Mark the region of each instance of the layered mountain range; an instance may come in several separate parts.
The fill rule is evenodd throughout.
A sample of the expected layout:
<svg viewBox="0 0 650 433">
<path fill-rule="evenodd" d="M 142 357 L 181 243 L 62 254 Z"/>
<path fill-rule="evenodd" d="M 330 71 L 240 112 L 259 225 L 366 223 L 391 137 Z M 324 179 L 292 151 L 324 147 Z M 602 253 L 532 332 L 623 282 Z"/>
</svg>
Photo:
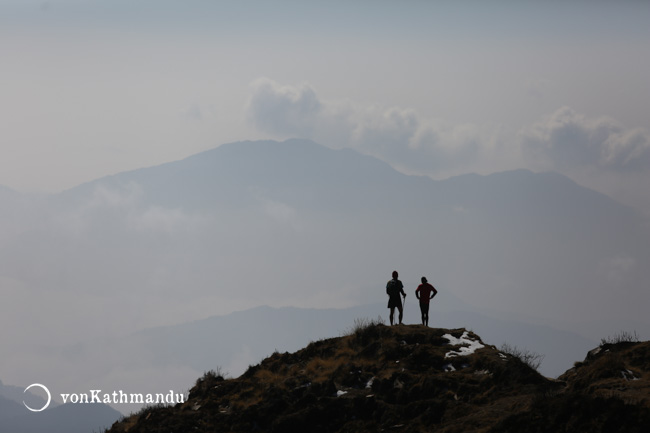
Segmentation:
<svg viewBox="0 0 650 433">
<path fill-rule="evenodd" d="M 344 332 L 355 318 L 386 316 L 385 284 L 396 268 L 406 288 L 405 323 L 419 323 L 419 311 L 413 293 L 423 275 L 440 291 L 432 306 L 431 326 L 476 328 L 490 345 L 510 342 L 546 356 L 539 371 L 555 378 L 601 339 L 625 329 L 647 335 L 648 323 L 650 242 L 648 221 L 638 212 L 558 174 L 519 170 L 483 176 L 472 174 L 441 180 L 401 173 L 381 160 L 349 150 L 334 150 L 307 140 L 233 142 L 179 161 L 97 179 L 58 194 L 35 197 L 0 188 L 0 279 L 11 302 L 0 306 L 3 319 L 12 325 L 2 334 L 7 353 L 1 374 L 8 383 L 23 383 L 36 375 L 56 389 L 120 389 L 126 386 L 180 388 L 203 371 L 220 365 L 236 376 L 274 350 L 293 351 L 316 339 Z"/>
</svg>

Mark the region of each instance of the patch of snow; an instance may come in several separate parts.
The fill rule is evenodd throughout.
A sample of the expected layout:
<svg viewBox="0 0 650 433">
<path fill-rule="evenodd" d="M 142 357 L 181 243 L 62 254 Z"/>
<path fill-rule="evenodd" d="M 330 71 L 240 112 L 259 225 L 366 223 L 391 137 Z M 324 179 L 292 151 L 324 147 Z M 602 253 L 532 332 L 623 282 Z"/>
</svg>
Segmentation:
<svg viewBox="0 0 650 433">
<path fill-rule="evenodd" d="M 347 391 L 338 390 L 337 393 L 337 397 L 341 397 L 343 395 L 347 394 Z"/>
<path fill-rule="evenodd" d="M 451 334 L 446 334 L 442 337 L 449 340 L 449 344 L 453 346 L 462 346 L 456 351 L 451 351 L 446 354 L 445 358 L 451 357 L 472 355 L 476 350 L 486 347 L 478 341 L 473 340 L 469 338 L 468 331 L 465 331 L 460 338 L 453 337 Z"/>
<path fill-rule="evenodd" d="M 367 389 L 371 389 L 372 385 L 374 381 L 375 377 L 373 376 L 367 383 L 365 387 Z"/>
<path fill-rule="evenodd" d="M 453 371 L 457 371 L 451 363 L 448 364 L 446 364 L 443 366 L 443 370 L 446 372 Z"/>
<path fill-rule="evenodd" d="M 588 352 L 588 356 L 591 357 L 595 356 L 599 353 L 600 353 L 602 349 L 600 346 L 596 348 L 591 350 Z"/>
<path fill-rule="evenodd" d="M 627 369 L 623 371 L 621 371 L 621 374 L 624 379 L 628 381 L 633 380 L 639 380 L 639 378 L 635 376 L 635 374 L 631 371 Z"/>
</svg>

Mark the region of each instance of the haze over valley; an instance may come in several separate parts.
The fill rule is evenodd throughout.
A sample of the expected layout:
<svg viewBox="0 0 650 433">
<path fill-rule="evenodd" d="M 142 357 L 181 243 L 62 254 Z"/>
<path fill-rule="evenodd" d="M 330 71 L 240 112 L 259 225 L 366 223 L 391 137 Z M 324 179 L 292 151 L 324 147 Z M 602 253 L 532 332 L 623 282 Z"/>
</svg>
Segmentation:
<svg viewBox="0 0 650 433">
<path fill-rule="evenodd" d="M 650 259 L 647 219 L 640 213 L 553 172 L 510 171 L 487 176 L 465 175 L 442 181 L 401 174 L 385 163 L 350 150 L 334 150 L 308 140 L 280 141 L 233 142 L 176 162 L 105 177 L 51 196 L 5 195 L 6 224 L 14 230 L 4 235 L 0 260 L 4 286 L 14 303 L 2 305 L 4 319 L 20 325 L 19 339 L 5 334 L 6 368 L 15 383 L 27 383 L 36 374 L 58 387 L 99 388 L 181 386 L 215 364 L 236 375 L 274 350 L 294 350 L 315 339 L 343 333 L 359 317 L 387 317 L 385 285 L 393 269 L 398 269 L 407 291 L 406 322 L 420 322 L 413 290 L 425 274 L 441 292 L 433 304 L 431 326 L 478 326 L 493 344 L 518 344 L 549 357 L 541 371 L 557 376 L 602 338 L 625 329 L 645 333 L 649 325 L 646 314 L 648 269 L 638 265 Z M 263 305 L 275 308 L 214 317 Z"/>
<path fill-rule="evenodd" d="M 405 323 L 421 322 L 414 291 L 423 275 L 440 291 L 431 306 L 431 327 L 472 329 L 489 345 L 508 343 L 545 355 L 539 371 L 552 378 L 562 373 L 604 338 L 625 331 L 649 340 L 650 187 L 650 58 L 647 54 L 649 3 L 643 2 L 464 2 L 463 6 L 441 2 L 215 2 L 58 0 L 43 2 L 0 0 L 0 48 L 4 55 L 0 91 L 0 307 L 1 382 L 13 391 L 35 383 L 47 384 L 57 401 L 61 394 L 90 391 L 185 392 L 206 371 L 217 368 L 234 377 L 272 353 L 301 349 L 311 341 L 345 334 L 358 318 L 387 318 L 385 286 L 393 270 L 398 270 L 406 291 Z M 15 398 L 3 407 L 23 409 Z"/>
</svg>

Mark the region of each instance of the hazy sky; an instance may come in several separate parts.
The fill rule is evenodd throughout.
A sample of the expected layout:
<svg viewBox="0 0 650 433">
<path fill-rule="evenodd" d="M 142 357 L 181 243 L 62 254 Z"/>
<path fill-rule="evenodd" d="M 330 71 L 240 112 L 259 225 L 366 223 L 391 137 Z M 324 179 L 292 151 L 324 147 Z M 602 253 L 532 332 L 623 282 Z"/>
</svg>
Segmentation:
<svg viewBox="0 0 650 433">
<path fill-rule="evenodd" d="M 0 0 L 0 184 L 21 192 L 54 193 L 103 176 L 180 159 L 226 143 L 244 140 L 307 138 L 333 148 L 349 148 L 378 157 L 404 173 L 426 174 L 436 179 L 472 172 L 487 174 L 510 169 L 556 170 L 587 186 L 650 213 L 650 1 L 353 1 L 71 0 Z M 540 323 L 585 322 L 605 317 L 618 322 L 646 317 L 645 265 L 647 244 L 614 246 L 588 254 L 589 243 L 552 243 L 547 233 L 529 233 L 510 244 L 485 241 L 495 234 L 474 223 L 464 235 L 430 249 L 418 227 L 395 223 L 395 230 L 343 218 L 324 231 L 317 215 L 307 220 L 304 237 L 292 224 L 304 217 L 285 204 L 259 198 L 262 219 L 224 221 L 191 209 L 146 207 L 137 184 L 118 192 L 102 186 L 76 207 L 50 209 L 46 199 L 25 200 L 23 209 L 1 206 L 0 340 L 4 353 L 0 377 L 5 383 L 25 385 L 40 380 L 60 388 L 159 384 L 184 387 L 202 373 L 183 366 L 149 367 L 150 359 L 118 337 L 146 327 L 179 323 L 265 304 L 276 306 L 339 307 L 384 301 L 383 285 L 395 266 L 408 284 L 426 272 L 442 291 L 494 310 L 509 310 L 533 322 L 533 310 L 544 307 Z M 557 297 L 518 282 L 547 283 L 545 262 L 567 271 L 555 274 Z M 383 251 L 384 241 L 376 233 L 395 235 L 407 253 L 396 259 Z M 468 256 L 481 266 L 487 256 L 503 266 L 496 270 L 465 267 Z M 457 233 L 440 223 L 429 235 L 441 240 Z M 110 355 L 94 352 L 87 342 L 94 341 Z M 589 329 L 589 338 L 604 337 L 600 330 Z M 617 299 L 617 311 L 607 301 Z"/>
<path fill-rule="evenodd" d="M 243 1 L 237 2 L 149 0 L 73 1 L 0 0 L 0 127 L 1 135 L 0 184 L 20 191 L 56 192 L 104 175 L 174 160 L 227 142 L 247 139 L 305 137 L 333 147 L 349 147 L 378 156 L 405 172 L 428 174 L 437 178 L 474 171 L 484 173 L 524 167 L 536 170 L 557 170 L 629 204 L 650 210 L 644 187 L 650 186 L 650 26 L 650 2 L 406 1 Z"/>
</svg>

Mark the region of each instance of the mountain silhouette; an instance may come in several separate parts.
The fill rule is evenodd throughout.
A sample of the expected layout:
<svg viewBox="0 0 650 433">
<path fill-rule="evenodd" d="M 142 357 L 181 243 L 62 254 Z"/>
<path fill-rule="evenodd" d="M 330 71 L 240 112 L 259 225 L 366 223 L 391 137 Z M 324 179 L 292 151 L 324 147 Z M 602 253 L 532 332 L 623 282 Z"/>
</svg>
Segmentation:
<svg viewBox="0 0 650 433">
<path fill-rule="evenodd" d="M 471 174 L 440 180 L 404 174 L 378 159 L 350 150 L 334 150 L 306 140 L 232 142 L 182 160 L 104 177 L 51 196 L 28 197 L 9 191 L 1 191 L 0 274 L 4 285 L 20 300 L 15 308 L 5 303 L 3 312 L 23 324 L 9 351 L 15 369 L 24 368 L 14 350 L 30 350 L 43 381 L 71 388 L 92 386 L 116 390 L 135 378 L 147 377 L 154 370 L 175 386 L 219 360 L 213 357 L 220 339 L 234 347 L 243 362 L 257 362 L 276 340 L 280 350 L 293 350 L 320 336 L 319 326 L 331 336 L 345 329 L 350 320 L 316 322 L 310 327 L 295 322 L 286 337 L 268 337 L 255 353 L 255 327 L 238 322 L 202 349 L 191 344 L 192 331 L 203 334 L 222 319 L 205 319 L 265 306 L 282 312 L 282 307 L 319 308 L 314 320 L 344 307 L 376 305 L 366 317 L 386 314 L 384 288 L 392 270 L 398 269 L 407 293 L 406 323 L 420 322 L 413 292 L 423 274 L 440 291 L 432 306 L 432 326 L 477 328 L 490 343 L 514 341 L 547 356 L 541 369 L 554 377 L 603 336 L 623 329 L 647 332 L 650 268 L 649 222 L 640 213 L 561 175 L 520 170 L 484 175 Z M 91 342 L 114 342 L 122 337 L 129 351 L 110 350 L 111 357 L 99 356 Z M 269 319 L 263 333 L 277 336 L 287 324 Z M 55 383 L 68 377 L 80 383 Z M 457 299 L 466 306 L 460 309 L 451 300 Z M 157 379 L 137 386 L 158 385 Z"/>
<path fill-rule="evenodd" d="M 245 261 L 266 274 L 266 278 L 253 271 L 250 287 L 267 286 L 269 291 L 299 290 L 307 281 L 292 270 L 297 263 L 303 275 L 316 275 L 331 286 L 368 285 L 360 280 L 399 266 L 402 275 L 434 273 L 432 281 L 450 289 L 469 303 L 546 318 L 554 325 L 568 318 L 584 321 L 616 317 L 646 322 L 641 306 L 650 299 L 640 288 L 650 272 L 640 264 L 650 260 L 650 236 L 647 220 L 639 213 L 599 193 L 580 186 L 561 174 L 518 170 L 483 176 L 469 174 L 442 181 L 402 174 L 377 159 L 349 150 L 333 150 L 304 139 L 281 142 L 263 141 L 232 143 L 174 162 L 105 177 L 61 193 L 54 201 L 76 216 L 81 207 L 87 234 L 62 248 L 79 251 L 79 257 L 58 254 L 41 258 L 59 269 L 69 267 L 68 261 L 77 259 L 106 280 L 116 275 L 97 262 L 110 260 L 132 278 L 115 284 L 142 287 L 153 271 L 150 267 L 160 261 L 160 247 L 149 233 L 141 234 L 133 229 L 154 224 L 173 237 L 166 249 L 166 259 L 190 260 L 188 279 L 215 274 L 204 258 L 210 256 L 225 264 L 217 271 L 229 287 L 238 285 L 230 271 Z M 37 247 L 26 250 L 19 244 L 13 244 L 5 267 L 27 255 L 39 259 Z M 196 221 L 208 221 L 197 239 L 186 237 Z M 21 238 L 18 242 L 31 246 L 35 243 L 56 243 L 58 239 L 33 240 Z M 109 202 L 92 214 L 87 209 L 99 200 Z M 105 253 L 93 260 L 100 242 Z M 169 252 L 172 248 L 183 252 L 181 257 Z M 272 282 L 285 280 L 280 288 Z M 320 275 L 330 268 L 332 275 Z"/>
<path fill-rule="evenodd" d="M 138 185 L 142 190 L 145 203 L 173 208 L 215 210 L 225 207 L 243 209 L 256 205 L 260 196 L 316 212 L 363 212 L 386 211 L 396 204 L 413 206 L 412 197 L 420 194 L 426 197 L 433 182 L 428 178 L 403 175 L 382 161 L 350 150 L 333 150 L 307 140 L 292 139 L 281 143 L 273 141 L 251 141 L 226 144 L 178 161 L 110 176 L 73 188 L 60 194 L 62 199 L 78 203 L 84 202 L 98 185 L 119 190 Z M 405 197 L 404 191 L 411 191 Z"/>
<path fill-rule="evenodd" d="M 97 353 L 123 350 L 127 347 L 139 347 L 146 351 L 146 361 L 148 365 L 162 367 L 176 365 L 187 366 L 198 372 L 209 370 L 218 364 L 226 373 L 239 375 L 247 365 L 236 360 L 243 355 L 250 362 L 256 362 L 274 350 L 287 351 L 297 350 L 312 340 L 347 332 L 357 317 L 387 317 L 384 303 L 341 309 L 303 309 L 291 307 L 278 308 L 262 307 L 204 319 L 177 325 L 151 328 L 113 342 L 103 341 L 86 349 Z M 452 300 L 443 307 L 432 304 L 431 321 L 449 326 L 466 326 L 473 329 L 481 329 L 485 339 L 492 344 L 508 343 L 527 348 L 545 356 L 540 370 L 552 378 L 564 372 L 568 366 L 597 343 L 573 333 L 559 331 L 550 327 L 530 325 L 526 323 L 486 316 L 468 306 L 460 305 L 450 308 Z M 218 345 L 205 344 L 206 340 L 218 342 Z M 417 312 L 412 311 L 411 317 L 415 318 Z"/>
<path fill-rule="evenodd" d="M 186 402 L 172 407 L 146 409 L 112 426 L 109 432 L 151 433 L 169 431 L 348 432 L 352 431 L 537 432 L 563 431 L 582 432 L 643 432 L 650 422 L 649 385 L 646 377 L 650 360 L 650 343 L 623 342 L 605 343 L 556 380 L 550 380 L 535 372 L 534 360 L 518 350 L 503 351 L 487 345 L 475 334 L 464 329 L 433 329 L 415 325 L 390 327 L 367 321 L 360 324 L 347 336 L 316 341 L 294 353 L 274 353 L 236 379 L 227 379 L 213 370 L 197 380 Z"/>
<path fill-rule="evenodd" d="M 30 412 L 25 406 L 24 402 L 32 407 L 43 407 L 47 401 L 43 398 L 28 391 L 21 387 L 5 385 L 0 381 L 0 431 L 16 433 L 84 433 L 99 431 L 108 427 L 122 417 L 120 413 L 109 406 L 101 403 L 93 404 L 67 404 L 61 405 L 52 400 L 47 409 L 41 412 Z"/>
<path fill-rule="evenodd" d="M 107 405 L 102 403 L 92 404 L 64 404 L 39 412 L 31 412 L 18 416 L 11 416 L 0 418 L 0 428 L 3 432 L 22 433 L 86 433 L 96 431 L 102 431 L 123 417 L 121 413 Z"/>
<path fill-rule="evenodd" d="M 241 206 L 253 204 L 256 194 L 270 194 L 272 198 L 309 209 L 331 211 L 343 208 L 347 211 L 389 210 L 407 204 L 409 210 L 442 210 L 452 206 L 518 216 L 537 216 L 538 223 L 555 216 L 568 223 L 575 217 L 640 224 L 640 215 L 604 195 L 580 186 L 565 176 L 555 172 L 536 174 L 528 170 L 516 170 L 483 176 L 473 174 L 457 176 L 443 181 L 435 181 L 427 177 L 402 174 L 378 159 L 347 149 L 334 150 L 308 140 L 291 139 L 283 142 L 267 141 L 250 141 L 225 144 L 178 161 L 104 177 L 60 193 L 60 199 L 85 201 L 97 186 L 124 188 L 135 184 L 141 187 L 145 202 L 162 206 L 190 208 L 216 208 L 224 205 Z"/>
</svg>

